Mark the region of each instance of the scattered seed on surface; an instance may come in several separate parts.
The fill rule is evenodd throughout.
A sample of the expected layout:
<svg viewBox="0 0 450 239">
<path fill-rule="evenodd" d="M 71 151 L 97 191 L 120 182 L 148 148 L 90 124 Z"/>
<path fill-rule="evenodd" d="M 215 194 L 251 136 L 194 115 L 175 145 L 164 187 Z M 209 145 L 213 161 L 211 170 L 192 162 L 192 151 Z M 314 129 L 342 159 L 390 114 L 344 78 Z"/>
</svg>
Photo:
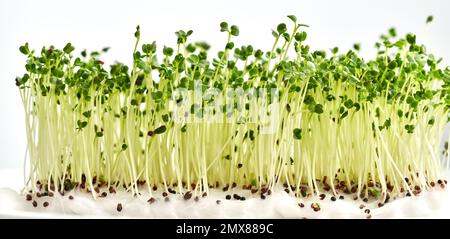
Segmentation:
<svg viewBox="0 0 450 239">
<path fill-rule="evenodd" d="M 48 192 L 48 196 L 51 197 L 55 196 L 54 195 L 54 193 L 52 192 Z"/>
<path fill-rule="evenodd" d="M 360 204 L 359 208 L 361 209 L 365 208 L 365 205 L 364 204 Z"/>
<path fill-rule="evenodd" d="M 199 200 L 199 196 L 196 196 L 194 199 L 195 202 L 198 202 Z"/>
<path fill-rule="evenodd" d="M 107 192 L 103 192 L 101 195 L 101 197 L 106 197 L 107 196 Z"/>
<path fill-rule="evenodd" d="M 251 193 L 253 194 L 259 191 L 257 190 L 259 189 L 253 188 L 255 189 L 251 189 Z"/>
<path fill-rule="evenodd" d="M 226 197 L 226 200 L 230 200 L 231 199 L 231 195 L 226 195 L 225 199 Z"/>
<path fill-rule="evenodd" d="M 166 197 L 164 198 L 165 202 L 169 202 L 170 201 L 169 197 Z"/>
<path fill-rule="evenodd" d="M 29 201 L 33 200 L 32 199 L 32 196 L 29 194 L 26 195 L 26 200 Z"/>
<path fill-rule="evenodd" d="M 268 195 L 271 195 L 272 193 L 273 192 L 269 189 L 267 192 Z"/>
<path fill-rule="evenodd" d="M 372 217 L 371 213 L 370 215 L 369 213 L 366 217 L 367 219 L 371 219 Z"/>
<path fill-rule="evenodd" d="M 320 205 L 317 203 L 313 203 L 312 202 L 311 207 L 315 212 L 320 211 Z"/>
<path fill-rule="evenodd" d="M 207 195 L 207 193 L 205 191 L 202 195 L 202 197 L 206 197 Z"/>
<path fill-rule="evenodd" d="M 33 201 L 32 203 L 33 207 L 37 207 L 38 205 L 36 201 Z"/>
<path fill-rule="evenodd" d="M 48 202 L 44 202 L 43 205 L 44 207 L 48 207 L 49 205 L 49 203 Z"/>
<path fill-rule="evenodd" d="M 334 196 L 332 196 L 331 199 L 331 201 L 336 201 L 336 197 Z"/>
<path fill-rule="evenodd" d="M 363 211 L 367 214 L 370 214 L 370 209 L 365 209 L 365 211 Z"/>
<path fill-rule="evenodd" d="M 233 182 L 232 184 L 232 188 L 235 188 L 237 185 L 237 183 Z"/>
<path fill-rule="evenodd" d="M 344 198 L 343 194 L 342 196 L 341 194 L 339 197 L 340 200 L 343 200 Z"/>
<path fill-rule="evenodd" d="M 264 200 L 266 199 L 266 196 L 263 194 L 261 194 L 261 199 Z"/>
<path fill-rule="evenodd" d="M 241 197 L 237 194 L 233 194 L 233 198 L 237 200 L 240 200 Z"/>
<path fill-rule="evenodd" d="M 37 192 L 36 195 L 39 199 L 41 197 L 41 193 L 39 192 Z"/>
<path fill-rule="evenodd" d="M 75 198 L 71 195 L 69 195 L 69 199 L 72 200 Z"/>
<path fill-rule="evenodd" d="M 117 211 L 120 212 L 122 211 L 122 205 L 123 204 L 119 203 L 117 205 Z"/>
<path fill-rule="evenodd" d="M 435 182 L 432 182 L 430 183 L 431 187 L 435 187 Z"/>
<path fill-rule="evenodd" d="M 438 182 L 438 184 L 442 184 L 442 180 L 440 179 L 436 182 Z"/>
<path fill-rule="evenodd" d="M 363 200 L 364 202 L 368 202 L 368 198 L 364 198 Z"/>
<path fill-rule="evenodd" d="M 116 191 L 114 187 L 110 186 L 109 189 L 109 193 L 111 194 L 116 193 Z"/>
<path fill-rule="evenodd" d="M 241 201 L 245 201 L 247 199 L 245 197 L 241 197 L 240 199 Z"/>
<path fill-rule="evenodd" d="M 378 207 L 383 207 L 384 205 L 384 204 L 380 202 L 379 204 L 378 202 Z"/>
<path fill-rule="evenodd" d="M 300 208 L 304 208 L 304 204 L 302 203 L 300 203 L 298 204 Z"/>
<path fill-rule="evenodd" d="M 221 190 L 225 191 L 223 192 L 228 191 L 229 187 L 228 185 L 222 188 L 224 189 Z"/>
<path fill-rule="evenodd" d="M 151 204 L 152 204 L 157 200 L 155 198 L 151 197 L 147 202 Z"/>
<path fill-rule="evenodd" d="M 219 205 L 221 202 L 220 200 L 217 200 L 216 203 L 217 204 Z"/>
<path fill-rule="evenodd" d="M 283 190 L 288 194 L 290 193 L 290 190 L 286 188 L 286 189 Z"/>
<path fill-rule="evenodd" d="M 167 192 L 163 192 L 162 195 L 163 197 L 167 197 L 168 195 L 168 193 Z"/>
<path fill-rule="evenodd" d="M 187 200 L 191 199 L 192 195 L 192 193 L 191 192 L 187 192 L 185 193 L 183 198 L 185 199 L 183 200 Z"/>
<path fill-rule="evenodd" d="M 324 200 L 326 197 L 326 195 L 325 194 L 321 194 L 319 195 L 320 199 L 320 200 Z"/>
</svg>

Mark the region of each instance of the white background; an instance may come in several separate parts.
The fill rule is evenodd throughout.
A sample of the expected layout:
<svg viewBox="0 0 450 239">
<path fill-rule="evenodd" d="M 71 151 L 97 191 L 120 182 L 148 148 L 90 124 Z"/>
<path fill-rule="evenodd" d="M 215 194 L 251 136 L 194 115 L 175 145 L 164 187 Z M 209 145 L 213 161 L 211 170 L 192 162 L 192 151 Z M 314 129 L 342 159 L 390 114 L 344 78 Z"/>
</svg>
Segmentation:
<svg viewBox="0 0 450 239">
<path fill-rule="evenodd" d="M 257 1 L 232 0 L 210 1 L 205 0 L 183 1 L 168 0 L 154 1 L 98 1 L 88 0 L 66 1 L 46 0 L 42 1 L 30 0 L 0 0 L 0 168 L 21 167 L 26 144 L 22 108 L 18 91 L 14 84 L 15 77 L 24 73 L 25 57 L 19 53 L 18 47 L 25 42 L 29 42 L 31 48 L 39 50 L 42 46 L 51 44 L 62 48 L 69 40 L 79 51 L 85 48 L 89 50 L 98 50 L 105 46 L 110 46 L 112 50 L 103 58 L 108 64 L 116 60 L 129 63 L 134 42 L 133 35 L 137 24 L 141 25 L 141 42 L 157 41 L 158 46 L 175 44 L 175 31 L 181 29 L 194 29 L 193 40 L 205 40 L 217 49 L 222 47 L 226 39 L 219 31 L 219 23 L 225 20 L 240 27 L 241 34 L 236 41 L 237 45 L 250 44 L 267 50 L 271 46 L 272 40 L 270 29 L 275 27 L 281 21 L 288 21 L 285 16 L 291 14 L 297 15 L 299 21 L 311 25 L 308 31 L 308 43 L 312 48 L 329 49 L 337 45 L 344 50 L 349 49 L 355 41 L 361 43 L 363 56 L 369 58 L 374 54 L 373 45 L 380 35 L 392 26 L 396 27 L 400 35 L 410 31 L 416 33 L 418 42 L 424 43 L 436 56 L 444 58 L 444 64 L 449 65 L 450 59 L 450 0 L 433 0 L 421 1 L 417 0 L 401 1 L 386 0 L 366 1 L 349 0 L 345 1 L 301 1 L 297 0 Z M 431 25 L 426 25 L 425 20 L 428 15 L 433 15 L 435 19 Z"/>
</svg>

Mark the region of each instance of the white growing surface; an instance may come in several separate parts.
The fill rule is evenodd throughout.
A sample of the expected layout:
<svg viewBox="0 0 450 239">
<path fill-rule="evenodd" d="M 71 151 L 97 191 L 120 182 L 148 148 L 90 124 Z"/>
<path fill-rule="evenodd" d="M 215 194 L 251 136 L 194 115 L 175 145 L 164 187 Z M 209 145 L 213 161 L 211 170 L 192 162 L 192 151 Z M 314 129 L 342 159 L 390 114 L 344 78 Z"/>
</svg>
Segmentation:
<svg viewBox="0 0 450 239">
<path fill-rule="evenodd" d="M 359 199 L 355 201 L 351 195 L 345 195 L 344 200 L 338 199 L 333 203 L 330 199 L 331 195 L 327 195 L 325 199 L 321 200 L 317 197 L 297 199 L 283 191 L 282 187 L 278 187 L 273 193 L 264 200 L 260 199 L 258 194 L 253 194 L 248 190 L 233 190 L 226 192 L 219 190 L 212 190 L 208 196 L 202 199 L 201 194 L 198 202 L 194 201 L 195 194 L 188 202 L 180 195 L 169 194 L 170 202 L 164 202 L 161 192 L 153 193 L 157 201 L 151 205 L 147 202 L 149 198 L 148 193 L 142 192 L 141 197 L 135 197 L 129 193 L 118 190 L 117 194 L 110 194 L 105 198 L 93 199 L 91 194 L 82 192 L 71 192 L 62 197 L 57 193 L 52 197 L 32 198 L 38 202 L 38 208 L 33 208 L 30 201 L 25 201 L 25 196 L 18 193 L 20 180 L 19 173 L 9 170 L 1 173 L 0 180 L 9 179 L 9 184 L 0 184 L 0 218 L 81 218 L 158 218 L 359 218 L 363 219 L 367 217 L 365 209 L 370 209 L 371 218 L 450 218 L 450 190 L 437 187 L 432 191 L 426 191 L 417 196 L 392 199 L 382 207 L 378 207 L 378 201 L 366 203 Z M 246 197 L 246 201 L 226 200 L 224 196 L 235 193 Z M 311 207 L 311 203 L 319 203 L 321 210 L 315 213 Z M 124 207 L 120 213 L 116 210 L 118 202 Z M 49 206 L 45 209 L 42 202 L 49 201 Z M 298 203 L 303 203 L 305 208 L 300 208 Z M 68 195 L 73 195 L 74 199 L 70 200 Z M 364 209 L 359 209 L 361 204 L 365 205 Z M 107 188 L 103 188 L 100 192 L 107 191 Z M 450 173 L 446 173 L 446 178 L 450 177 Z M 220 204 L 217 204 L 216 200 L 220 200 Z"/>
</svg>

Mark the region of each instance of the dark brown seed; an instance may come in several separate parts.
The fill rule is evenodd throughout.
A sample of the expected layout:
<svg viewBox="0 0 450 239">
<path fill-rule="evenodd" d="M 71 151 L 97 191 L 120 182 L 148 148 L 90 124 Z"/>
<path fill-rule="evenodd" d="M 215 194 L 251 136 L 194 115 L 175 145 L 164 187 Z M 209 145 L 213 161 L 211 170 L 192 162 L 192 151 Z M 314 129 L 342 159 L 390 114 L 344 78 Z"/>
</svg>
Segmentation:
<svg viewBox="0 0 450 239">
<path fill-rule="evenodd" d="M 415 186 L 414 189 L 418 191 L 422 189 L 418 186 Z"/>
<path fill-rule="evenodd" d="M 165 202 L 169 202 L 170 201 L 169 197 L 165 197 L 164 201 L 165 199 Z"/>
<path fill-rule="evenodd" d="M 240 200 L 241 197 L 237 194 L 233 194 L 233 198 L 237 200 Z"/>
<path fill-rule="evenodd" d="M 162 195 L 163 197 L 167 197 L 168 195 L 168 193 L 167 192 L 163 192 Z"/>
<path fill-rule="evenodd" d="M 325 194 L 321 194 L 319 195 L 320 199 L 320 200 L 324 200 L 326 197 L 326 195 Z"/>
<path fill-rule="evenodd" d="M 354 196 L 353 199 L 354 200 L 356 201 L 358 198 L 357 196 Z"/>
<path fill-rule="evenodd" d="M 285 184 L 284 182 L 283 187 L 288 188 L 288 184 L 286 182 Z"/>
<path fill-rule="evenodd" d="M 285 191 L 285 192 L 289 194 L 290 192 L 291 191 L 287 188 L 283 190 Z"/>
<path fill-rule="evenodd" d="M 435 187 L 435 182 L 432 182 L 430 183 L 431 187 Z"/>
<path fill-rule="evenodd" d="M 223 187 L 223 191 L 226 192 L 224 191 L 228 191 L 229 187 L 228 184 L 227 186 Z"/>
<path fill-rule="evenodd" d="M 216 203 L 217 204 L 219 205 L 221 202 L 220 200 L 217 200 Z"/>
<path fill-rule="evenodd" d="M 242 168 L 243 164 L 241 163 L 239 163 L 237 167 L 240 168 Z"/>
<path fill-rule="evenodd" d="M 444 180 L 444 184 L 447 184 L 447 180 Z"/>
<path fill-rule="evenodd" d="M 207 193 L 205 191 L 202 195 L 202 197 L 206 197 L 207 195 Z"/>
<path fill-rule="evenodd" d="M 96 184 L 97 180 L 97 176 L 94 176 L 92 180 L 92 184 Z"/>
<path fill-rule="evenodd" d="M 152 197 L 146 202 L 149 202 L 151 204 L 155 202 L 156 200 L 156 199 Z"/>
<path fill-rule="evenodd" d="M 112 186 L 110 186 L 109 189 L 109 193 L 111 194 L 116 193 L 116 191 L 114 187 Z"/>
<path fill-rule="evenodd" d="M 32 199 L 32 196 L 29 194 L 26 195 L 26 200 L 29 201 L 33 200 Z"/>
<path fill-rule="evenodd" d="M 406 195 L 408 197 L 412 196 L 411 195 L 410 192 L 407 192 Z"/>
<path fill-rule="evenodd" d="M 69 195 L 69 199 L 72 200 L 75 198 L 71 195 Z"/>
<path fill-rule="evenodd" d="M 343 200 L 344 198 L 343 194 L 342 196 L 341 194 L 339 197 L 340 200 Z"/>
<path fill-rule="evenodd" d="M 235 188 L 237 185 L 237 183 L 233 182 L 232 184 L 232 188 Z"/>
<path fill-rule="evenodd" d="M 365 205 L 364 204 L 360 204 L 359 208 L 361 209 L 365 208 Z"/>
<path fill-rule="evenodd" d="M 334 196 L 332 196 L 331 199 L 331 201 L 336 201 L 336 197 Z"/>
<path fill-rule="evenodd" d="M 241 201 L 245 201 L 247 199 L 245 197 L 241 197 L 240 199 Z"/>
<path fill-rule="evenodd" d="M 199 197 L 197 195 L 194 199 L 195 202 L 198 202 L 199 201 Z"/>
<path fill-rule="evenodd" d="M 263 193 L 263 194 L 267 192 L 269 190 L 266 188 L 261 188 L 261 193 Z"/>
<path fill-rule="evenodd" d="M 107 196 L 107 192 L 103 192 L 101 195 L 101 197 L 106 197 Z"/>
<path fill-rule="evenodd" d="M 43 205 L 44 207 L 48 207 L 49 205 L 49 203 L 48 202 L 44 202 Z"/>
<path fill-rule="evenodd" d="M 438 182 L 438 184 L 442 184 L 442 180 L 440 179 L 436 182 Z"/>
<path fill-rule="evenodd" d="M 272 191 L 269 189 L 267 192 L 268 195 L 271 195 Z"/>
<path fill-rule="evenodd" d="M 351 192 L 354 193 L 358 192 L 357 191 L 357 187 L 355 186 L 351 188 Z"/>
<path fill-rule="evenodd" d="M 174 194 L 176 194 L 176 191 L 170 188 L 168 188 L 169 193 Z"/>
<path fill-rule="evenodd" d="M 154 185 L 152 188 L 153 191 L 156 191 L 158 189 L 157 185 Z"/>
<path fill-rule="evenodd" d="M 364 202 L 368 202 L 368 198 L 364 198 L 363 200 Z"/>
<path fill-rule="evenodd" d="M 183 200 L 188 200 L 192 197 L 192 193 L 191 192 L 187 192 L 185 193 L 183 198 L 185 199 Z"/>
<path fill-rule="evenodd" d="M 304 204 L 302 203 L 300 203 L 298 204 L 300 208 L 304 208 Z"/>
<path fill-rule="evenodd" d="M 37 207 L 38 205 L 36 201 L 33 201 L 32 203 L 33 207 Z"/>
<path fill-rule="evenodd" d="M 405 177 L 405 182 L 408 183 L 409 183 L 409 178 Z"/>
<path fill-rule="evenodd" d="M 231 199 L 231 195 L 226 195 L 225 199 L 226 197 L 226 200 L 230 200 Z"/>
<path fill-rule="evenodd" d="M 370 214 L 370 209 L 365 209 L 365 211 L 363 211 L 367 214 Z"/>
<path fill-rule="evenodd" d="M 384 204 L 380 202 L 379 204 L 378 202 L 378 207 L 383 207 L 384 205 Z"/>
<path fill-rule="evenodd" d="M 253 194 L 257 192 L 259 190 L 255 188 L 256 189 L 251 189 L 251 193 Z"/>
<path fill-rule="evenodd" d="M 266 196 L 264 194 L 261 194 L 261 199 L 264 199 L 262 200 L 266 199 Z"/>
<path fill-rule="evenodd" d="M 119 203 L 117 205 L 117 211 L 120 212 L 122 211 L 122 205 L 123 204 Z"/>
<path fill-rule="evenodd" d="M 41 197 L 41 193 L 39 192 L 37 192 L 36 195 L 39 199 Z"/>
<path fill-rule="evenodd" d="M 94 187 L 94 191 L 97 193 L 100 193 L 100 189 L 97 187 L 95 189 Z"/>
<path fill-rule="evenodd" d="M 196 188 L 196 184 L 194 183 L 191 184 L 191 189 L 195 189 Z"/>
<path fill-rule="evenodd" d="M 48 192 L 48 196 L 51 197 L 55 196 L 54 195 L 54 193 L 52 192 Z"/>
</svg>

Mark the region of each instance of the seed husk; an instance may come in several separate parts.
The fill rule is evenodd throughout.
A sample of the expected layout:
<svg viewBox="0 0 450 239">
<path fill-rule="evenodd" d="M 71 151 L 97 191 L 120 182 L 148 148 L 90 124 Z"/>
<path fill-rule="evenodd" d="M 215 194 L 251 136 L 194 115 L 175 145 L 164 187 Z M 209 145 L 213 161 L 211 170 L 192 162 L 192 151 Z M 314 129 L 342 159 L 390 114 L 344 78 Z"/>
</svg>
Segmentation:
<svg viewBox="0 0 450 239">
<path fill-rule="evenodd" d="M 195 202 L 198 202 L 199 200 L 199 196 L 196 196 L 194 199 Z"/>
<path fill-rule="evenodd" d="M 336 197 L 334 196 L 332 196 L 331 199 L 331 201 L 336 201 Z"/>
<path fill-rule="evenodd" d="M 36 201 L 33 201 L 32 204 L 34 208 L 35 206 L 35 209 L 38 205 Z"/>
<path fill-rule="evenodd" d="M 202 197 L 206 197 L 207 195 L 207 193 L 205 191 L 202 195 Z"/>
<path fill-rule="evenodd" d="M 316 212 L 320 211 L 320 205 L 317 203 L 312 203 L 311 206 L 312 209 Z"/>
<path fill-rule="evenodd" d="M 155 198 L 151 197 L 147 202 L 151 204 L 152 204 L 157 200 Z"/>
<path fill-rule="evenodd" d="M 26 195 L 26 200 L 29 201 L 33 200 L 32 199 L 32 196 L 29 194 Z"/>
<path fill-rule="evenodd" d="M 44 202 L 43 205 L 44 207 L 48 207 L 49 205 L 49 203 L 48 202 Z"/>
<path fill-rule="evenodd" d="M 226 200 L 230 200 L 231 199 L 231 195 L 226 195 L 225 199 L 226 197 Z"/>
<path fill-rule="evenodd" d="M 216 200 L 216 204 L 218 204 L 218 206 L 221 202 L 221 200 Z"/>
<path fill-rule="evenodd" d="M 166 197 L 164 198 L 165 202 L 169 202 L 170 201 L 169 197 Z"/>
<path fill-rule="evenodd" d="M 122 204 L 120 203 L 118 203 L 116 208 L 118 212 L 121 212 L 123 208 L 122 209 Z"/>
<path fill-rule="evenodd" d="M 237 200 L 240 200 L 241 197 L 237 194 L 233 194 L 233 198 Z"/>
<path fill-rule="evenodd" d="M 69 199 L 72 200 L 75 198 L 71 195 L 69 195 Z"/>
<path fill-rule="evenodd" d="M 320 200 L 324 200 L 326 196 L 325 194 L 321 194 L 319 195 L 320 199 Z"/>
<path fill-rule="evenodd" d="M 300 208 L 304 208 L 304 204 L 302 203 L 300 203 L 298 204 Z"/>
<path fill-rule="evenodd" d="M 191 192 L 187 192 L 185 193 L 183 198 L 185 199 L 183 200 L 188 200 L 192 197 L 192 193 Z"/>
</svg>

